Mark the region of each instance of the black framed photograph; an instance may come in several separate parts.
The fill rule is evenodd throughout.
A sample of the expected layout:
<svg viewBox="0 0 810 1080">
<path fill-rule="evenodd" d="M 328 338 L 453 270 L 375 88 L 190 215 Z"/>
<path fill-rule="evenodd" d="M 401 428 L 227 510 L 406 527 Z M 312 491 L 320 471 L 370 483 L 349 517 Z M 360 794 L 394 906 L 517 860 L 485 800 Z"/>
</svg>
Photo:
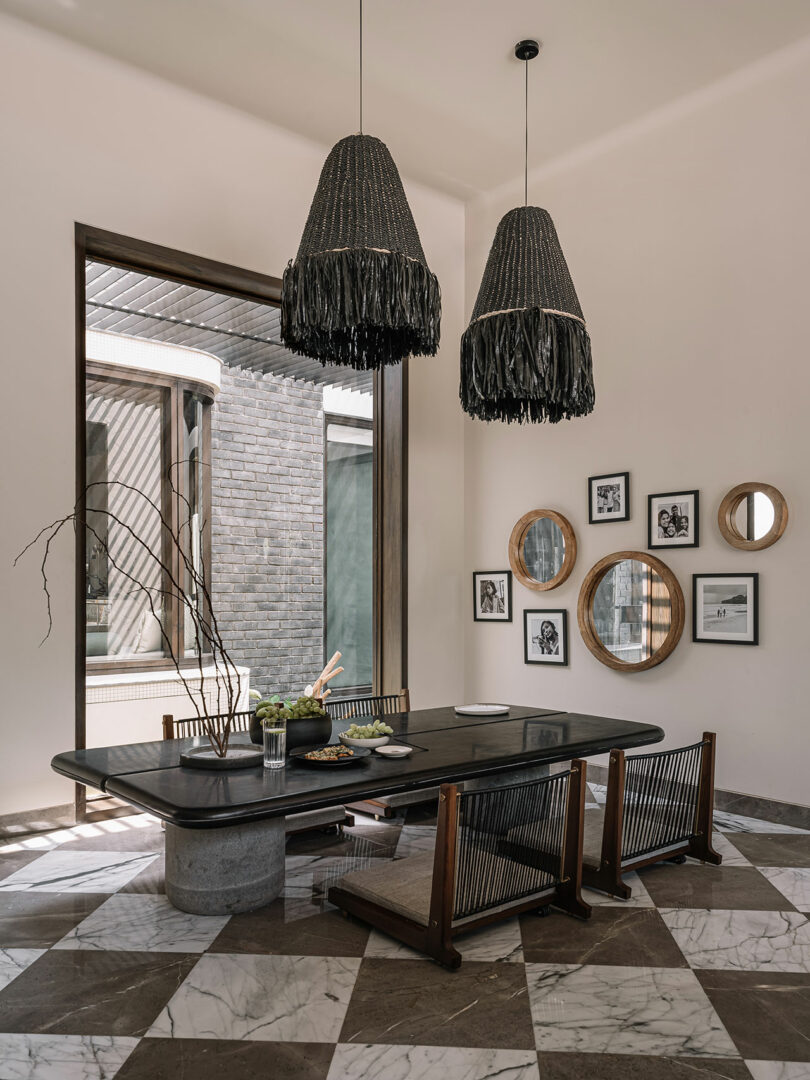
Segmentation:
<svg viewBox="0 0 810 1080">
<path fill-rule="evenodd" d="M 473 573 L 474 599 L 474 621 L 495 621 L 512 622 L 512 572 L 508 570 L 490 572 L 477 572 Z"/>
<path fill-rule="evenodd" d="M 592 477 L 588 479 L 589 491 L 589 524 L 623 521 L 630 520 L 629 491 L 629 472 L 624 472 Z"/>
<path fill-rule="evenodd" d="M 699 491 L 691 490 L 648 495 L 648 549 L 690 547 L 699 547 Z"/>
<path fill-rule="evenodd" d="M 568 638 L 567 611 L 563 609 L 534 609 L 524 611 L 524 662 L 528 664 L 538 663 L 564 666 L 568 665 Z"/>
<path fill-rule="evenodd" d="M 693 641 L 751 645 L 759 645 L 758 606 L 758 573 L 744 574 L 721 573 L 717 574 L 693 574 Z"/>
</svg>

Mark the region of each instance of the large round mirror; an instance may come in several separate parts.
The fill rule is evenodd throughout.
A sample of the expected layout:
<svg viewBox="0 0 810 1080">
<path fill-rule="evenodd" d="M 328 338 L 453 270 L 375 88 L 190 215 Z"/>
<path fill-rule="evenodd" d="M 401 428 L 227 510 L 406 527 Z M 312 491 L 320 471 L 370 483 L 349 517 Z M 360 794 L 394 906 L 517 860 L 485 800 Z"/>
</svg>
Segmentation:
<svg viewBox="0 0 810 1080">
<path fill-rule="evenodd" d="M 590 570 L 581 588 L 578 605 L 578 621 L 581 634 L 589 650 L 603 663 L 616 670 L 629 672 L 645 670 L 662 662 L 675 648 L 683 632 L 685 610 L 682 590 L 672 571 L 658 559 L 648 553 L 625 551 L 606 556 Z"/>
<path fill-rule="evenodd" d="M 741 484 L 729 491 L 722 501 L 718 513 L 718 524 L 722 535 L 729 544 L 741 550 L 760 550 L 774 544 L 784 533 L 788 519 L 787 504 L 781 492 L 770 484 L 751 482 Z"/>
<path fill-rule="evenodd" d="M 573 568 L 576 558 L 576 541 L 573 529 L 567 519 L 557 512 L 546 509 L 538 509 L 524 515 L 513 528 L 509 543 L 509 559 L 514 574 L 521 583 L 534 590 L 546 591 L 557 587 L 567 579 Z"/>
</svg>

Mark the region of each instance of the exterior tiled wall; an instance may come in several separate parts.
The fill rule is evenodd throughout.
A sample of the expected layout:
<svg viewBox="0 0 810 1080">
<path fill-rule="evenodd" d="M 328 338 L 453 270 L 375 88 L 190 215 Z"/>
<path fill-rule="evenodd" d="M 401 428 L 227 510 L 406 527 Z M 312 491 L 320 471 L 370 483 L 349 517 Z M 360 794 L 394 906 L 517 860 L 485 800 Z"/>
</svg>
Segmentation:
<svg viewBox="0 0 810 1080">
<path fill-rule="evenodd" d="M 282 379 L 257 376 L 223 367 L 221 390 L 212 411 L 212 570 L 214 607 L 232 659 L 251 668 L 251 685 L 264 693 L 300 691 L 318 675 L 323 665 L 323 413 L 321 388 Z"/>
</svg>

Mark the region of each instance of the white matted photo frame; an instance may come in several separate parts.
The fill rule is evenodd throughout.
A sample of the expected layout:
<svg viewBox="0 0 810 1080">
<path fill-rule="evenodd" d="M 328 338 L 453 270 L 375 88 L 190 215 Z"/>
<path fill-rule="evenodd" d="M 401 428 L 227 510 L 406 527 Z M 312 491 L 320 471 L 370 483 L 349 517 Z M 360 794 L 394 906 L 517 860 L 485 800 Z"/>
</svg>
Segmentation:
<svg viewBox="0 0 810 1080">
<path fill-rule="evenodd" d="M 622 472 L 590 477 L 588 481 L 588 498 L 589 524 L 625 521 L 630 520 L 630 495 L 629 472 Z"/>
<path fill-rule="evenodd" d="M 512 622 L 512 572 L 508 570 L 487 572 L 474 572 L 473 577 L 474 605 L 474 621 Z"/>
<path fill-rule="evenodd" d="M 524 663 L 529 664 L 555 664 L 559 666 L 568 666 L 568 632 L 567 609 L 533 609 L 524 611 Z"/>
<path fill-rule="evenodd" d="M 693 641 L 751 645 L 759 645 L 758 603 L 759 599 L 758 573 L 746 574 L 721 573 L 717 574 L 693 574 Z"/>
<path fill-rule="evenodd" d="M 691 547 L 699 547 L 699 490 L 694 490 L 682 491 L 648 495 L 648 549 Z"/>
</svg>

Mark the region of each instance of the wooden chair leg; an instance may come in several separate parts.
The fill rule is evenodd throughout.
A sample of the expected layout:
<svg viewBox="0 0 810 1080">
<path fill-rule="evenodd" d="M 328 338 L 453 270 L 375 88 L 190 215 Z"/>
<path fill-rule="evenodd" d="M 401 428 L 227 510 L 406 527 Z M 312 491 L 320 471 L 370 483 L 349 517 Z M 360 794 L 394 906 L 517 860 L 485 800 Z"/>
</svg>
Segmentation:
<svg viewBox="0 0 810 1080">
<path fill-rule="evenodd" d="M 564 852 L 562 869 L 562 880 L 557 887 L 554 905 L 579 918 L 586 919 L 591 916 L 591 907 L 581 898 L 582 870 L 582 851 L 583 847 L 586 763 L 580 759 L 572 761 L 569 783 L 565 828 Z"/>
<path fill-rule="evenodd" d="M 696 834 L 690 841 L 688 855 L 718 866 L 722 863 L 722 856 L 713 849 L 712 844 L 716 735 L 712 732 L 703 732 L 703 738 L 705 745 L 702 752 L 696 825 Z"/>
</svg>

